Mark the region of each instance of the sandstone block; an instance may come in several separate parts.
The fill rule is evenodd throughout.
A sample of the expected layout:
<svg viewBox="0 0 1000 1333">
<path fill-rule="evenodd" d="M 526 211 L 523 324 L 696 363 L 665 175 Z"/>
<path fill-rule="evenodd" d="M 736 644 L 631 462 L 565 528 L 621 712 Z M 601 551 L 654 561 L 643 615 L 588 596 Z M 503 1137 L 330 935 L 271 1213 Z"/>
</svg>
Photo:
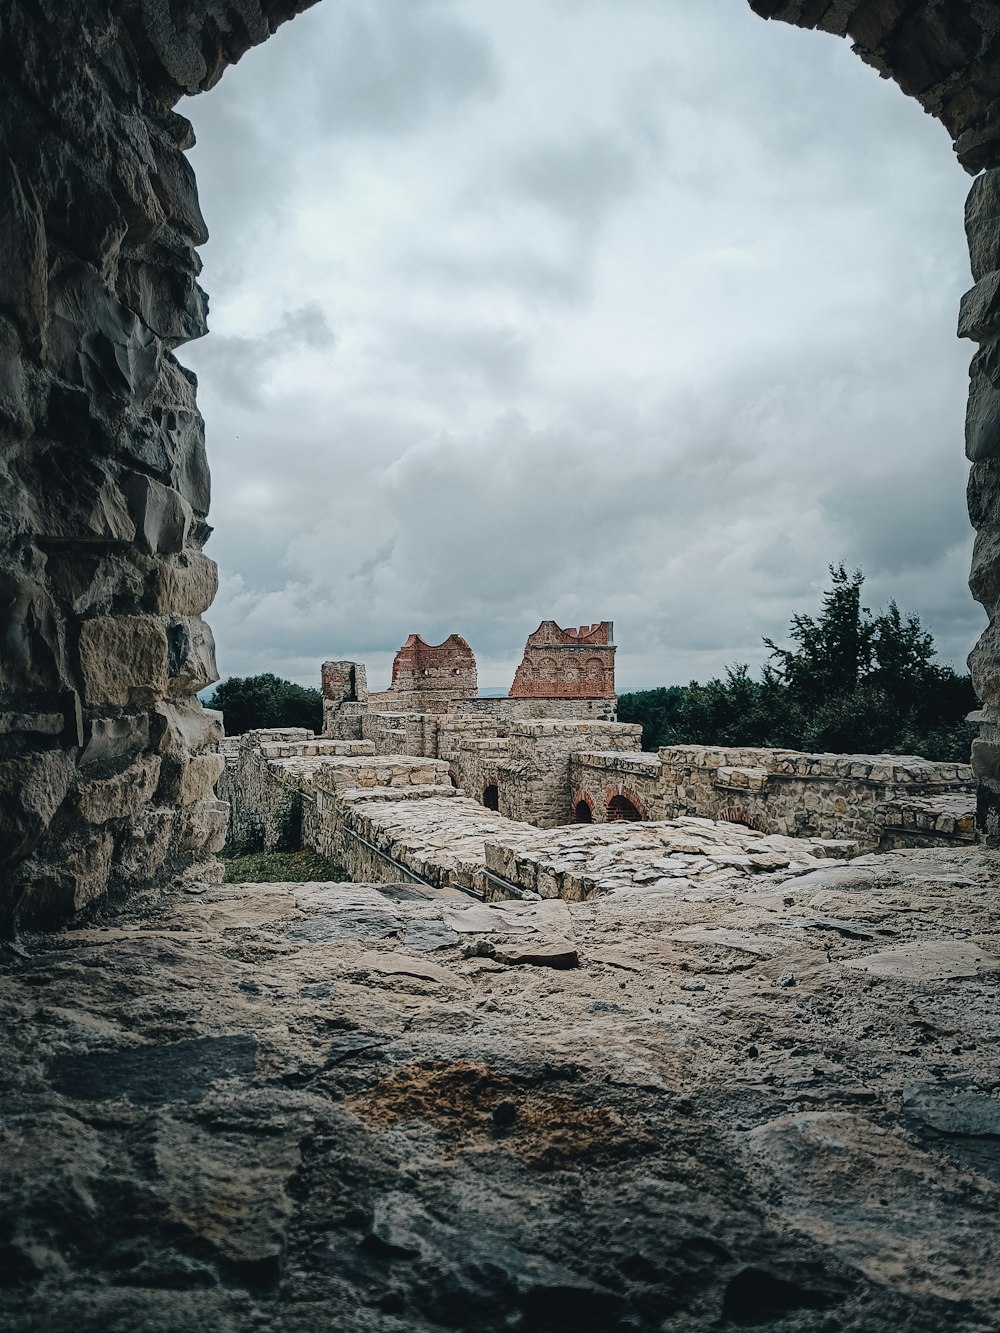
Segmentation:
<svg viewBox="0 0 1000 1333">
<path fill-rule="evenodd" d="M 125 882 L 140 884 L 154 878 L 167 859 L 176 826 L 177 814 L 175 808 L 163 806 L 146 806 L 126 827 L 125 831 L 119 835 L 115 855 L 116 871 Z"/>
<path fill-rule="evenodd" d="M 84 622 L 80 631 L 79 648 L 85 700 L 89 706 L 110 705 L 120 707 L 139 706 L 157 703 L 167 691 L 167 638 L 162 621 L 152 616 L 95 617 Z"/>
<path fill-rule="evenodd" d="M 54 605 L 44 587 L 33 578 L 0 571 L 0 679 L 6 689 L 26 694 L 59 689 L 65 678 L 63 657 Z"/>
<path fill-rule="evenodd" d="M 169 694 L 173 698 L 189 696 L 215 682 L 219 678 L 215 658 L 215 643 L 210 627 L 198 617 L 173 616 L 169 618 L 167 626 Z"/>
<path fill-rule="evenodd" d="M 93 824 L 100 824 L 135 814 L 148 803 L 157 787 L 161 763 L 159 756 L 147 755 L 120 773 L 106 779 L 96 779 L 81 785 L 77 795 L 78 810 L 82 818 Z"/>
<path fill-rule="evenodd" d="M 164 761 L 163 781 L 161 785 L 161 797 L 181 805 L 188 805 L 214 794 L 214 788 L 225 767 L 225 760 L 221 754 L 211 753 L 188 757 L 170 756 Z"/>
<path fill-rule="evenodd" d="M 76 836 L 61 843 L 56 858 L 32 861 L 19 868 L 18 878 L 22 894 L 16 910 L 18 923 L 25 928 L 47 929 L 58 925 L 106 892 L 114 843 L 111 833 L 103 831 Z"/>
<path fill-rule="evenodd" d="M 177 814 L 177 832 L 176 847 L 178 851 L 212 855 L 221 850 L 225 843 L 229 817 L 229 804 L 212 797 L 206 797 L 180 809 Z"/>
<path fill-rule="evenodd" d="M 152 609 L 161 614 L 177 613 L 187 615 L 199 615 L 211 605 L 218 589 L 218 569 L 216 563 L 199 551 L 193 550 L 183 554 L 173 561 L 161 563 L 157 568 L 154 584 Z"/>
</svg>

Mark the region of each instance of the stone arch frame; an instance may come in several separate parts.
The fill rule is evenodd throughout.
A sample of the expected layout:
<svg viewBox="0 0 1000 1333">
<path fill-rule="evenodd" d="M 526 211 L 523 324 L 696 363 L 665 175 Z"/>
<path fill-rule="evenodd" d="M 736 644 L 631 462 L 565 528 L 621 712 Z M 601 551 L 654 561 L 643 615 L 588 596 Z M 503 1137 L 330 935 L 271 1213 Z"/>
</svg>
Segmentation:
<svg viewBox="0 0 1000 1333">
<path fill-rule="evenodd" d="M 173 108 L 181 97 L 212 88 L 229 66 L 315 0 L 187 0 L 181 23 L 167 0 L 95 0 L 84 12 L 11 0 L 0 19 L 0 33 L 19 78 L 0 89 L 0 117 L 7 155 L 0 166 L 0 202 L 6 245 L 0 268 L 0 494 L 7 515 L 0 547 L 0 934 L 21 924 L 52 925 L 112 889 L 186 875 L 214 878 L 212 857 L 224 838 L 226 807 L 215 798 L 221 720 L 198 704 L 197 692 L 216 675 L 211 632 L 201 619 L 216 593 L 217 570 L 202 549 L 208 537 L 209 477 L 194 380 L 173 357 L 177 346 L 206 332 L 196 247 L 208 237 L 190 165 L 191 127 Z M 857 53 L 944 123 L 963 167 L 977 175 L 965 213 L 975 285 L 962 302 L 959 333 L 983 345 L 973 362 L 966 430 L 970 514 L 977 533 L 970 587 L 990 618 L 969 662 L 983 708 L 972 762 L 980 782 L 980 826 L 992 844 L 1000 843 L 1000 247 L 1000 10 L 977 0 L 748 0 L 757 15 L 850 38 Z"/>
</svg>

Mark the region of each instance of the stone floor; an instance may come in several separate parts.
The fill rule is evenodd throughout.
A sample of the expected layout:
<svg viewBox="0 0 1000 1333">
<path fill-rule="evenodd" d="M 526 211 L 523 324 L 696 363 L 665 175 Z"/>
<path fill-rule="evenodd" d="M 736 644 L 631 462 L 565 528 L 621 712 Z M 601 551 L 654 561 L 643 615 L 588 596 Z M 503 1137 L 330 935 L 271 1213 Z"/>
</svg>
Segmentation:
<svg viewBox="0 0 1000 1333">
<path fill-rule="evenodd" d="M 25 943 L 4 957 L 0 987 L 0 1328 L 25 1333 L 240 1333 L 245 1330 L 407 1333 L 411 1330 L 778 1330 L 960 1332 L 1000 1327 L 999 856 L 966 849 L 901 853 L 790 874 L 788 868 L 728 883 L 629 885 L 597 901 L 478 904 L 464 895 L 388 885 L 222 886 L 135 900 L 123 913 Z"/>
</svg>

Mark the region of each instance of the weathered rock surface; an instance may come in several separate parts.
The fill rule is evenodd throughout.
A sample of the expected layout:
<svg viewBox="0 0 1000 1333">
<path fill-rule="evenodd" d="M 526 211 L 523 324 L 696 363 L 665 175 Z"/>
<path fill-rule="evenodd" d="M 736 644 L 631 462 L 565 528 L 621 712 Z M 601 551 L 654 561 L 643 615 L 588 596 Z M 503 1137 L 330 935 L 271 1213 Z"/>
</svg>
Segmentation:
<svg viewBox="0 0 1000 1333">
<path fill-rule="evenodd" d="M 248 885 L 175 890 L 8 953 L 0 988 L 0 1325 L 26 1333 L 108 1330 L 392 1333 L 415 1330 L 658 1330 L 663 1333 L 755 1327 L 782 1333 L 985 1331 L 999 1322 L 1000 1087 L 995 990 L 1000 957 L 999 856 L 974 849 L 896 853 L 790 877 L 788 869 L 655 894 L 633 884 L 597 901 L 477 904 L 464 895 L 410 885 Z M 539 953 L 562 942 L 579 956 L 573 969 L 505 965 L 479 951 Z"/>
</svg>

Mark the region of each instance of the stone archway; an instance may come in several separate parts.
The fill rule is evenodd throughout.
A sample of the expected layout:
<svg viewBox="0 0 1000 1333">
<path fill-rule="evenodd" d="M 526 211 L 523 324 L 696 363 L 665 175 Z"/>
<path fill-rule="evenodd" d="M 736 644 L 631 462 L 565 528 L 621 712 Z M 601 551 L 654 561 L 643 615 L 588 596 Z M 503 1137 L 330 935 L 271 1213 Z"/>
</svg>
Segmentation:
<svg viewBox="0 0 1000 1333">
<path fill-rule="evenodd" d="M 213 87 L 227 67 L 314 0 L 94 0 L 83 15 L 49 0 L 10 0 L 0 16 L 3 55 L 2 122 L 8 156 L 0 171 L 0 215 L 5 243 L 0 268 L 0 931 L 58 922 L 111 890 L 192 874 L 205 878 L 225 834 L 226 808 L 215 796 L 221 723 L 196 697 L 216 677 L 212 634 L 201 618 L 216 592 L 217 570 L 203 549 L 208 536 L 209 476 L 194 379 L 174 358 L 175 348 L 206 331 L 197 249 L 207 236 L 186 151 L 192 144 L 190 124 L 172 110 L 181 97 Z M 966 437 L 972 468 L 968 501 L 977 539 L 970 587 L 991 618 L 970 662 L 984 708 L 973 760 L 980 782 L 980 824 L 992 841 L 1000 840 L 1000 345 L 996 315 L 1000 301 L 1000 67 L 1000 11 L 985 3 L 933 0 L 749 0 L 758 15 L 849 37 L 857 52 L 946 125 L 962 166 L 976 174 L 966 216 L 975 285 L 963 301 L 959 332 L 983 345 L 973 362 Z"/>
</svg>

